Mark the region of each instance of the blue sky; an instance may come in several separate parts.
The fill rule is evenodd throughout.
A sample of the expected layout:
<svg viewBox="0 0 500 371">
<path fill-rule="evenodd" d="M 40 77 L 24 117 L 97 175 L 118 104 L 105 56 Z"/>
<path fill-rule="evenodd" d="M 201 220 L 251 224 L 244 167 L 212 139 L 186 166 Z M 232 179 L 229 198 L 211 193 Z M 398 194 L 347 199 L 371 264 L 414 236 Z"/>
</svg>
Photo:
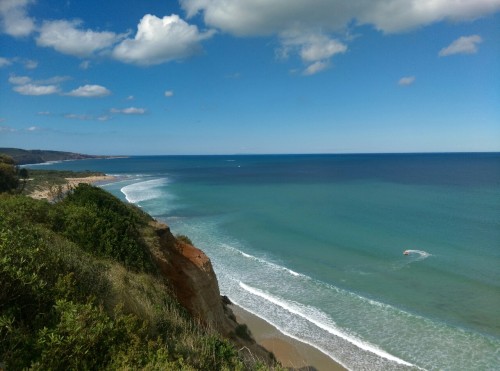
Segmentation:
<svg viewBox="0 0 500 371">
<path fill-rule="evenodd" d="M 84 153 L 117 155 L 174 154 L 413 152 L 447 151 L 500 151 L 500 0 L 352 0 L 237 0 L 123 1 L 27 0 L 0 0 L 0 147 L 65 150 Z"/>
</svg>

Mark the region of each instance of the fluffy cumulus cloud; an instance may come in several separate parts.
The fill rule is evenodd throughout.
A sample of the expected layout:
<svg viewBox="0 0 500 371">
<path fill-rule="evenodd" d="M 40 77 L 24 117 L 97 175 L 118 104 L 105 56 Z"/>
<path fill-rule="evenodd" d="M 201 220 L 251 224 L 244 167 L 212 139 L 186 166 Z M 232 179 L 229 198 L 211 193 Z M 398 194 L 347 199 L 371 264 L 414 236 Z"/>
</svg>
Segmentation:
<svg viewBox="0 0 500 371">
<path fill-rule="evenodd" d="M 134 115 L 141 115 L 146 113 L 146 109 L 143 108 L 129 107 L 128 108 L 120 109 L 113 108 L 110 110 L 112 114 L 113 113 L 117 114 Z"/>
<path fill-rule="evenodd" d="M 34 96 L 49 95 L 59 93 L 60 89 L 58 85 L 56 85 L 59 80 L 60 82 L 60 77 L 57 77 L 45 80 L 38 81 L 34 81 L 29 77 L 25 76 L 21 76 L 11 75 L 8 80 L 10 84 L 14 85 L 13 90 L 18 93 L 24 95 L 30 95 Z"/>
<path fill-rule="evenodd" d="M 60 88 L 56 85 L 38 85 L 29 83 L 27 84 L 19 85 L 14 87 L 13 90 L 20 94 L 25 95 L 39 96 L 44 95 L 50 95 L 55 94 L 60 92 Z"/>
<path fill-rule="evenodd" d="M 199 14 L 208 26 L 238 36 L 248 36 L 279 35 L 282 45 L 278 53 L 283 56 L 295 51 L 307 65 L 303 73 L 311 75 L 329 67 L 331 57 L 336 54 L 346 52 L 346 45 L 329 35 L 341 32 L 353 25 L 370 25 L 384 33 L 397 33 L 443 20 L 454 21 L 469 20 L 500 10 L 500 0 L 479 0 L 469 1 L 447 0 L 359 0 L 355 1 L 335 0 L 276 0 L 270 1 L 252 0 L 179 0 L 189 19 Z M 304 38 L 313 37 L 319 41 L 305 41 L 299 42 L 297 36 L 290 38 L 290 34 L 302 34 Z M 296 48 L 290 50 L 290 44 Z"/>
<path fill-rule="evenodd" d="M 113 32 L 98 32 L 90 30 L 81 29 L 82 22 L 76 20 L 72 21 L 60 20 L 54 21 L 45 21 L 40 28 L 39 35 L 36 39 L 37 45 L 45 47 L 50 47 L 61 53 L 71 55 L 78 57 L 89 57 L 100 51 L 110 47 L 123 39 L 124 35 L 119 35 Z"/>
<path fill-rule="evenodd" d="M 440 50 L 439 56 L 447 56 L 455 54 L 473 54 L 477 53 L 478 48 L 478 44 L 482 42 L 482 38 L 478 35 L 474 35 L 470 36 L 465 36 L 461 37 L 454 41 L 448 46 Z"/>
<path fill-rule="evenodd" d="M 473 19 L 500 9 L 500 0 L 480 0 L 468 1 L 446 0 L 359 0 L 355 1 L 335 0 L 275 0 L 271 1 L 253 0 L 234 0 L 230 2 L 226 0 L 180 0 L 182 6 L 190 17 L 201 13 L 207 25 L 233 34 L 250 36 L 275 34 L 292 29 L 303 29 L 320 28 L 326 30 L 336 30 L 341 29 L 354 20 L 358 24 L 370 24 L 383 32 L 397 32 L 443 20 L 458 20 Z"/>
<path fill-rule="evenodd" d="M 172 90 L 168 90 L 164 92 L 164 96 L 168 98 L 171 97 L 175 96 L 174 95 L 174 92 Z"/>
<path fill-rule="evenodd" d="M 102 97 L 110 95 L 112 93 L 108 89 L 102 86 L 98 85 L 85 85 L 75 89 L 65 95 L 76 97 L 92 98 L 97 97 Z"/>
<path fill-rule="evenodd" d="M 21 37 L 30 35 L 35 29 L 35 25 L 34 20 L 27 15 L 27 8 L 34 0 L 0 0 L 0 25 L 2 32 L 15 37 Z"/>
<path fill-rule="evenodd" d="M 152 65 L 189 57 L 200 52 L 201 48 L 200 42 L 211 37 L 215 31 L 200 32 L 196 25 L 190 25 L 186 22 L 176 15 L 167 16 L 160 18 L 153 15 L 147 14 L 140 20 L 135 37 L 124 40 L 113 50 L 113 57 L 123 62 L 141 65 Z"/>
<path fill-rule="evenodd" d="M 415 76 L 406 76 L 401 78 L 400 78 L 398 82 L 398 85 L 403 86 L 407 86 L 412 85 L 415 81 Z"/>
</svg>

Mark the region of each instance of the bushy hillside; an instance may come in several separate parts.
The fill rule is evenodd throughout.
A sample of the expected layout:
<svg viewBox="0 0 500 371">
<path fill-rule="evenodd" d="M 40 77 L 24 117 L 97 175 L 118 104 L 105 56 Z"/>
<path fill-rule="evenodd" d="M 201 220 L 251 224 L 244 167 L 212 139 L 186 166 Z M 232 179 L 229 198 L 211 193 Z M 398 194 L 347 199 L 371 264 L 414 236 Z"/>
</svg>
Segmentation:
<svg viewBox="0 0 500 371">
<path fill-rule="evenodd" d="M 42 150 L 27 150 L 15 148 L 0 148 L 0 154 L 4 154 L 13 158 L 16 164 L 20 165 L 25 164 L 33 164 L 42 163 L 50 161 L 73 160 L 81 159 L 98 158 L 103 158 L 106 156 L 95 156 L 76 153 L 56 151 Z"/>
<path fill-rule="evenodd" d="M 81 184 L 62 201 L 56 204 L 31 199 L 25 196 L 0 194 L 0 366 L 10 370 L 29 368 L 44 370 L 90 369 L 211 370 L 266 369 L 264 365 L 241 358 L 234 346 L 214 332 L 197 324 L 176 301 L 163 277 L 158 273 L 149 253 L 148 246 L 154 239 L 149 216 L 98 188 Z"/>
</svg>

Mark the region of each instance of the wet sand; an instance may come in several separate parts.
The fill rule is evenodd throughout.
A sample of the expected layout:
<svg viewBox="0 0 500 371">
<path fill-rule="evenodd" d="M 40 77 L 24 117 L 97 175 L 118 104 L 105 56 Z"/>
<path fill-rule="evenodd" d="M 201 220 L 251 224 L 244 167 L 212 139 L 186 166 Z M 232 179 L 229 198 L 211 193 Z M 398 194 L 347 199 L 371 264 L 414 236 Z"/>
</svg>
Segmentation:
<svg viewBox="0 0 500 371">
<path fill-rule="evenodd" d="M 262 346 L 273 353 L 284 367 L 291 367 L 302 371 L 309 370 L 328 371 L 347 370 L 345 368 L 323 353 L 315 348 L 285 335 L 276 328 L 264 320 L 259 317 L 234 304 L 230 306 L 234 313 L 239 323 L 243 323 L 247 325 L 255 340 Z"/>
</svg>

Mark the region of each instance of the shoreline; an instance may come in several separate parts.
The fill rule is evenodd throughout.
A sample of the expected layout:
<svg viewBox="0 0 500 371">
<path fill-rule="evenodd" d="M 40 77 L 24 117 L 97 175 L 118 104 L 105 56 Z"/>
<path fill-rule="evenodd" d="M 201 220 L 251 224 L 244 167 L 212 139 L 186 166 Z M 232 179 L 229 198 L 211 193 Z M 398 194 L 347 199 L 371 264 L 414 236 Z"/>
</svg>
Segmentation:
<svg viewBox="0 0 500 371">
<path fill-rule="evenodd" d="M 233 303 L 229 305 L 236 317 L 239 324 L 246 324 L 256 342 L 267 350 L 273 353 L 278 361 L 286 368 L 300 369 L 302 371 L 345 371 L 347 369 L 324 353 L 312 346 L 284 334 L 270 323 L 239 306 Z"/>
</svg>

